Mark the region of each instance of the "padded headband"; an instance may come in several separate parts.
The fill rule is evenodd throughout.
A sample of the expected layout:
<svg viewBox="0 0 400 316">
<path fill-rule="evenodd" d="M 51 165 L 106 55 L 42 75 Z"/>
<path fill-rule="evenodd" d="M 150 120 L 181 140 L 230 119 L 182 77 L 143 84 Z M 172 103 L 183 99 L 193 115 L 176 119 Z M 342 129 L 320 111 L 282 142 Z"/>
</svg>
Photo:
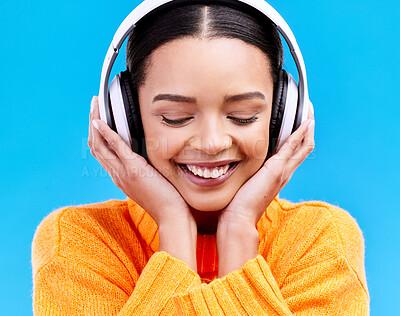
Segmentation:
<svg viewBox="0 0 400 316">
<path fill-rule="evenodd" d="M 134 29 L 135 25 L 141 18 L 165 4 L 178 4 L 176 5 L 203 3 L 206 4 L 235 4 L 242 3 L 252 7 L 263 14 L 272 21 L 287 43 L 293 58 L 296 64 L 299 77 L 298 84 L 298 94 L 299 98 L 298 111 L 302 112 L 302 115 L 296 115 L 296 117 L 306 119 L 308 115 L 308 109 L 309 99 L 305 66 L 303 58 L 295 38 L 291 30 L 285 21 L 275 9 L 263 0 L 205 0 L 201 1 L 191 0 L 145 0 L 134 9 L 125 19 L 119 27 L 114 36 L 105 58 L 102 69 L 99 96 L 100 118 L 110 126 L 112 125 L 109 103 L 109 96 L 108 87 L 111 70 L 116 58 L 123 43 L 132 30 Z M 292 130 L 296 130 L 301 123 L 296 120 Z"/>
</svg>

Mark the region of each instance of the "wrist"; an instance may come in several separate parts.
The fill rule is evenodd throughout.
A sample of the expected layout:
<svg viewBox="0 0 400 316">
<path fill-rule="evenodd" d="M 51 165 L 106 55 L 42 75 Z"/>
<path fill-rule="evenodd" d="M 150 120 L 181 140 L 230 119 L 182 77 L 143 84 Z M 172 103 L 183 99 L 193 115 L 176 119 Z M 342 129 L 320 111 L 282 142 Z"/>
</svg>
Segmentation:
<svg viewBox="0 0 400 316">
<path fill-rule="evenodd" d="M 217 243 L 219 263 L 219 277 L 223 277 L 231 272 L 239 269 L 248 261 L 256 257 L 258 253 L 259 235 L 255 226 L 251 225 L 235 223 L 229 223 L 225 222 L 223 223 L 219 223 L 217 231 Z"/>
<path fill-rule="evenodd" d="M 165 221 L 160 223 L 159 228 L 159 251 L 164 251 L 168 253 L 172 256 L 188 264 L 195 272 L 197 271 L 196 262 L 196 254 L 197 232 L 196 225 L 187 220 L 180 219 L 175 221 Z"/>
<path fill-rule="evenodd" d="M 223 222 L 219 222 L 217 232 L 217 242 L 228 243 L 242 244 L 244 245 L 250 243 L 254 244 L 259 242 L 259 234 L 254 224 L 233 222 L 227 222 L 221 221 Z"/>
<path fill-rule="evenodd" d="M 249 229 L 250 230 L 256 226 L 258 219 L 254 210 L 236 205 L 228 205 L 221 213 L 218 220 L 218 224 L 221 225 L 235 227 L 239 230 L 245 230 Z"/>
<path fill-rule="evenodd" d="M 167 227 L 171 226 L 186 225 L 190 225 L 194 220 L 192 215 L 191 215 L 189 207 L 186 205 L 180 205 L 178 204 L 174 205 L 164 204 L 164 205 L 157 207 L 157 211 L 152 213 L 154 213 L 157 215 L 157 219 L 155 219 L 156 223 L 157 223 L 158 227 L 163 226 Z"/>
</svg>

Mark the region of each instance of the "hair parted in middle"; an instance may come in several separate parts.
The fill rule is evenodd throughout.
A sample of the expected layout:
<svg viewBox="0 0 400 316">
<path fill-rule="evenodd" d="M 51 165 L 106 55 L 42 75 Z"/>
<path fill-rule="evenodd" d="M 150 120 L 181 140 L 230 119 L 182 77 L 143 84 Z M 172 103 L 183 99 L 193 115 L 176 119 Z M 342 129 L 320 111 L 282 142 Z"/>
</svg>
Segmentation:
<svg viewBox="0 0 400 316">
<path fill-rule="evenodd" d="M 161 8 L 141 19 L 130 34 L 127 46 L 126 61 L 126 67 L 130 73 L 132 88 L 136 91 L 146 81 L 146 70 L 149 64 L 149 57 L 155 49 L 168 42 L 186 37 L 213 39 L 218 38 L 229 38 L 238 39 L 255 46 L 262 50 L 267 57 L 270 65 L 274 87 L 278 80 L 279 74 L 283 64 L 283 49 L 279 33 L 273 23 L 262 14 L 254 9 L 247 6 L 246 10 L 218 4 L 187 4 L 182 6 Z"/>
</svg>

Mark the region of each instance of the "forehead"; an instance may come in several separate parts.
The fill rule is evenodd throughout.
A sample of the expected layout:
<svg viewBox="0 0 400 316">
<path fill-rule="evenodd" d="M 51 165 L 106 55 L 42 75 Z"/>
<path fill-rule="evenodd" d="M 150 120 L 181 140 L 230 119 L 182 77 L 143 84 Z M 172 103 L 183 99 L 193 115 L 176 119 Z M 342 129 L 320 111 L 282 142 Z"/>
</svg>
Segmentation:
<svg viewBox="0 0 400 316">
<path fill-rule="evenodd" d="M 153 85 L 169 87 L 178 85 L 182 87 L 193 85 L 193 83 L 204 84 L 209 83 L 211 86 L 216 83 L 233 86 L 254 85 L 265 85 L 269 86 L 272 82 L 269 60 L 265 54 L 258 48 L 238 39 L 219 38 L 215 39 L 186 37 L 168 42 L 155 50 L 150 56 L 146 74 L 146 83 Z"/>
</svg>

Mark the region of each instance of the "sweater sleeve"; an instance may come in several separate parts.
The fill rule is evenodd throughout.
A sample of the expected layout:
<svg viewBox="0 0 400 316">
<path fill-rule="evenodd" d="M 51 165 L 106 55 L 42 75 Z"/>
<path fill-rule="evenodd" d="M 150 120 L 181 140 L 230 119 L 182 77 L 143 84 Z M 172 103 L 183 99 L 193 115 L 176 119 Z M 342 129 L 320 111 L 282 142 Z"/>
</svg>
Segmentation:
<svg viewBox="0 0 400 316">
<path fill-rule="evenodd" d="M 33 302 L 35 315 L 116 315 L 120 316 L 137 315 L 175 315 L 175 308 L 170 298 L 174 295 L 185 292 L 190 288 L 200 284 L 200 278 L 186 264 L 164 252 L 157 252 L 150 259 L 138 280 L 132 293 L 127 293 L 116 285 L 107 275 L 102 275 L 84 266 L 72 263 L 68 258 L 57 257 L 39 271 L 34 280 L 34 291 Z"/>
<path fill-rule="evenodd" d="M 91 231 L 87 232 L 83 228 L 87 226 L 77 225 L 66 217 L 71 217 L 77 222 L 88 222 L 87 215 L 76 211 L 68 212 L 58 211 L 53 213 L 44 220 L 36 231 L 32 248 L 33 282 L 33 305 L 34 315 L 97 315 L 117 315 L 121 316 L 136 315 L 176 315 L 175 307 L 171 297 L 175 295 L 184 293 L 190 288 L 201 284 L 200 278 L 188 265 L 164 252 L 155 252 L 148 261 L 143 263 L 143 269 L 136 273 L 134 268 L 124 256 L 131 248 L 126 248 L 123 252 L 114 244 L 115 240 L 109 238 L 110 235 L 104 233 L 104 227 L 97 225 L 90 226 Z"/>
<path fill-rule="evenodd" d="M 357 277 L 345 258 L 339 257 L 320 263 L 306 270 L 296 272 L 287 279 L 283 287 L 279 287 L 267 263 L 262 256 L 258 255 L 255 259 L 249 261 L 239 270 L 231 273 L 223 278 L 190 290 L 186 293 L 178 294 L 173 298 L 180 315 L 287 315 L 368 315 L 368 297 Z M 296 293 L 290 297 L 287 293 Z"/>
<path fill-rule="evenodd" d="M 366 284 L 364 264 L 364 242 L 361 230 L 355 220 L 344 210 L 319 202 L 311 203 L 307 202 L 299 205 L 284 205 L 286 210 L 273 213 L 271 212 L 272 223 L 269 230 L 260 235 L 259 255 L 245 264 L 242 268 L 212 282 L 179 294 L 173 298 L 180 315 L 295 315 L 299 316 L 332 315 L 369 315 L 369 296 Z"/>
</svg>

